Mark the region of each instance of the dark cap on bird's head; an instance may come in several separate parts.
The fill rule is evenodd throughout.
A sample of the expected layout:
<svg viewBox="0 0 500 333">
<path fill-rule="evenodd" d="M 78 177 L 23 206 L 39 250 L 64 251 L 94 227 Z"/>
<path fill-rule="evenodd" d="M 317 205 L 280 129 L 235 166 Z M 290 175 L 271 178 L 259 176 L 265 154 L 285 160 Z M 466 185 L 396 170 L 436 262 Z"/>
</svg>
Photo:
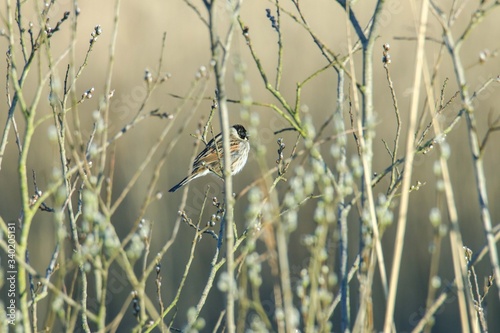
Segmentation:
<svg viewBox="0 0 500 333">
<path fill-rule="evenodd" d="M 233 128 L 237 131 L 239 137 L 244 140 L 244 139 L 248 139 L 249 136 L 246 130 L 242 125 L 238 124 L 234 125 L 233 124 Z"/>
</svg>

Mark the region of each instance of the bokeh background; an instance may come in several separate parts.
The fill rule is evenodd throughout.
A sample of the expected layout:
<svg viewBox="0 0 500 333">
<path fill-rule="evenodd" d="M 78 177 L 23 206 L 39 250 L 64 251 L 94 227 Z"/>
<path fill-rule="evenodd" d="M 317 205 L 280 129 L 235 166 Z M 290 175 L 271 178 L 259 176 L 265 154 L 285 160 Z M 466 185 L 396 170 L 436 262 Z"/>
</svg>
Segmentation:
<svg viewBox="0 0 500 333">
<path fill-rule="evenodd" d="M 146 67 L 154 73 L 160 55 L 162 34 L 167 32 L 164 68 L 172 77 L 156 91 L 146 109 L 159 108 L 161 112 L 171 112 L 183 102 L 169 94 L 186 95 L 200 66 L 209 66 L 210 55 L 208 30 L 195 13 L 182 0 L 125 1 L 121 5 L 112 88 L 116 91 L 111 106 L 111 133 L 115 133 L 133 118 L 146 91 L 143 78 Z M 377 122 L 373 171 L 380 172 L 391 163 L 381 139 L 392 142 L 396 127 L 390 94 L 382 65 L 382 44 L 390 42 L 392 61 L 390 68 L 402 115 L 404 134 L 411 95 L 410 90 L 414 75 L 416 14 L 408 1 L 388 0 L 376 46 L 374 75 Z M 413 183 L 420 180 L 424 185 L 411 196 L 395 318 L 398 331 L 409 331 L 423 314 L 429 274 L 429 246 L 433 231 L 428 218 L 430 209 L 436 206 L 436 180 L 432 169 L 437 153 L 416 156 Z M 94 98 L 85 102 L 80 108 L 81 117 L 89 130 L 105 83 L 113 19 L 114 1 L 81 1 L 77 43 L 77 58 L 82 62 L 94 25 L 101 25 L 103 32 L 78 83 L 78 92 L 95 87 Z M 162 171 L 159 190 L 165 194 L 149 208 L 146 216 L 155 223 L 150 253 L 158 251 L 171 234 L 181 198 L 181 193 L 167 193 L 168 189 L 186 175 L 195 140 L 188 133 L 194 133 L 199 119 L 206 119 L 212 102 L 208 99 L 200 104 L 193 121 L 188 124 Z M 478 206 L 465 122 L 461 121 L 446 139 L 451 147 L 450 168 L 464 244 L 474 251 L 479 250 L 485 242 Z M 296 83 L 327 64 L 307 32 L 286 15 L 282 14 L 284 53 L 282 92 L 287 99 L 294 102 Z M 487 16 L 466 42 L 461 53 L 467 67 L 467 76 L 472 92 L 489 78 L 500 74 L 500 59 L 495 57 L 500 41 L 500 9 Z M 116 146 L 115 194 L 124 187 L 165 125 L 165 121 L 152 118 L 128 132 Z M 334 1 L 302 2 L 301 7 L 312 29 L 330 49 L 342 54 L 346 51 L 346 26 L 344 10 Z M 269 1 L 245 1 L 241 11 L 242 19 L 249 28 L 253 44 L 269 76 L 273 77 L 277 62 L 277 37 L 266 17 L 265 8 L 273 8 Z M 191 272 L 177 309 L 176 326 L 183 326 L 187 309 L 195 304 L 205 284 L 216 241 L 205 236 L 198 247 Z M 332 69 L 322 73 L 303 89 L 302 104 L 306 105 L 316 124 L 320 125 L 335 109 L 337 75 Z M 0 214 L 6 222 L 16 220 L 20 211 L 19 186 L 16 165 L 18 154 L 12 132 L 0 175 Z M 162 262 L 164 303 L 168 303 L 175 295 L 189 252 L 194 230 L 182 224 L 178 239 Z M 50 214 L 39 212 L 33 224 L 30 247 L 31 262 L 41 273 L 46 269 L 55 243 L 54 227 Z M 37 172 L 38 184 L 41 188 L 50 181 L 53 168 L 59 164 L 57 146 L 47 140 L 48 124 L 36 132 L 28 167 Z M 113 224 L 121 236 L 127 234 L 138 214 L 153 169 L 147 168 L 114 217 Z M 492 220 L 496 226 L 500 218 L 499 134 L 493 134 L 485 151 L 485 163 Z M 275 102 L 265 89 L 239 30 L 233 44 L 233 58 L 246 65 L 246 76 L 253 100 L 261 102 Z M 272 133 L 288 125 L 268 108 L 251 107 L 250 112 L 260 117 L 260 126 L 256 129 L 261 143 L 266 145 L 269 165 L 274 165 L 277 136 Z M 307 266 L 307 253 L 299 236 L 313 231 L 312 209 L 302 211 L 299 229 L 290 241 L 298 243 L 291 247 L 292 281 L 297 281 L 302 268 Z M 493 83 L 475 102 L 480 133 L 485 134 L 490 113 L 497 116 L 500 99 L 498 83 Z M 130 292 L 130 287 L 118 267 L 111 271 L 108 316 L 113 318 Z M 433 332 L 459 331 L 457 301 L 452 296 L 438 313 Z M 213 326 L 223 306 L 223 295 L 214 287 L 201 314 L 207 320 L 207 329 Z M 438 86 L 448 77 L 445 98 L 450 98 L 457 89 L 450 57 L 445 53 L 437 78 Z M 220 195 L 220 186 L 214 178 L 193 181 L 188 205 L 195 211 L 200 209 L 200 194 L 208 183 L 214 185 L 214 195 Z M 500 330 L 500 306 L 495 289 L 487 297 L 488 324 L 492 332 Z M 235 179 L 235 189 L 239 190 L 262 175 L 251 155 L 247 167 Z M 381 328 L 385 309 L 380 283 L 376 278 L 373 290 L 376 328 Z M 265 269 L 262 298 L 266 311 L 273 312 L 271 275 Z M 364 26 L 372 13 L 375 1 L 358 1 L 354 8 Z M 454 27 L 454 34 L 462 31 L 478 1 L 468 1 Z M 353 216 L 350 222 L 351 263 L 358 250 L 358 220 Z M 51 40 L 56 54 L 66 49 L 70 37 L 67 30 L 63 29 Z M 386 262 L 390 268 L 395 225 L 387 230 L 383 240 Z M 426 47 L 426 58 L 430 67 L 437 60 L 439 45 L 430 39 Z M 443 282 L 453 280 L 452 260 L 441 260 L 440 272 Z M 244 214 L 247 198 L 243 197 L 236 204 L 236 220 L 242 230 L 245 224 Z M 228 83 L 228 98 L 240 99 L 240 92 L 232 77 L 234 70 L 231 65 Z M 53 24 L 73 5 L 68 1 L 56 1 Z M 429 21 L 428 36 L 441 40 L 441 26 L 432 17 Z M 176 124 L 166 143 L 173 139 L 186 118 L 182 111 L 174 120 Z M 5 123 L 7 106 L 4 92 L 0 96 L 0 125 Z M 240 123 L 240 105 L 230 104 L 231 122 Z M 486 258 L 476 268 L 481 278 L 492 272 Z M 483 64 L 479 64 L 479 54 L 488 48 L 494 55 Z M 123 330 L 135 321 L 131 308 L 124 320 Z M 449 240 L 444 238 L 442 258 L 450 258 Z M 460 107 L 456 101 L 448 111 L 450 122 Z M 384 193 L 388 184 L 386 179 L 375 188 L 375 193 Z M 296 135 L 284 132 L 285 141 L 290 148 Z M 39 114 L 51 113 L 48 102 L 40 105 Z M 351 306 L 355 314 L 357 292 L 354 283 Z M 0 54 L 5 55 L 7 44 L 6 39 L 0 39 Z M 358 53 L 354 57 L 359 80 L 361 58 Z M 213 97 L 214 85 L 211 81 L 204 95 Z M 5 62 L 1 61 L 0 77 L 5 78 Z M 441 8 L 450 8 L 451 1 L 440 1 Z M 284 7 L 293 10 L 288 1 L 279 1 Z M 350 155 L 356 153 L 350 136 Z M 194 4 L 204 13 L 200 0 Z M 150 280 L 150 291 L 154 292 L 154 282 Z M 278 191 L 286 190 L 286 185 L 279 185 Z M 334 132 L 330 126 L 325 133 L 330 135 Z M 218 131 L 218 117 L 213 123 Z M 22 122 L 18 115 L 18 122 L 22 131 Z"/>
</svg>

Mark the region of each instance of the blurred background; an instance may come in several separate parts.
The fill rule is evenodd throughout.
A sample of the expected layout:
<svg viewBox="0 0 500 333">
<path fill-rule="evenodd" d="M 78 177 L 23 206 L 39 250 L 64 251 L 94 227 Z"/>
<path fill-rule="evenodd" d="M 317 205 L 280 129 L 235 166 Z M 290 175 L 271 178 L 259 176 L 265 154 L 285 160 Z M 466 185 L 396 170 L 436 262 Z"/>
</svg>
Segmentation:
<svg viewBox="0 0 500 333">
<path fill-rule="evenodd" d="M 117 132 L 134 117 L 146 92 L 143 72 L 148 68 L 154 75 L 161 52 L 162 34 L 167 33 L 163 70 L 172 77 L 156 91 L 145 109 L 171 113 L 184 101 L 171 95 L 186 96 L 201 66 L 210 67 L 209 31 L 193 10 L 182 1 L 124 1 L 121 5 L 112 87 L 115 91 L 111 104 L 111 135 Z M 151 253 L 156 253 L 170 237 L 182 194 L 166 192 L 187 174 L 195 140 L 189 133 L 195 133 L 199 120 L 208 118 L 215 85 L 211 79 L 193 119 L 186 124 L 190 104 L 172 120 L 147 119 L 117 142 L 114 193 L 118 194 L 135 172 L 167 122 L 176 121 L 166 143 L 181 135 L 162 171 L 158 191 L 163 193 L 162 199 L 152 204 L 145 215 L 154 223 Z M 389 0 L 383 18 L 374 56 L 375 107 L 377 122 L 373 171 L 381 173 L 391 162 L 382 141 L 393 142 L 396 120 L 382 62 L 382 44 L 390 43 L 391 64 L 390 69 L 401 112 L 404 137 L 414 75 L 416 22 L 414 9 L 407 1 Z M 437 152 L 416 156 L 413 184 L 419 181 L 424 185 L 411 196 L 395 318 L 398 331 L 410 331 L 424 313 L 429 273 L 429 247 L 433 231 L 428 219 L 430 209 L 438 205 L 433 167 Z M 77 63 L 83 62 L 91 32 L 99 24 L 103 31 L 78 82 L 78 94 L 94 86 L 94 98 L 86 101 L 80 107 L 82 127 L 90 129 L 105 83 L 113 21 L 114 1 L 81 1 L 77 40 Z M 449 163 L 464 245 L 477 252 L 485 243 L 476 192 L 465 120 L 461 121 L 446 139 L 452 149 Z M 281 26 L 284 47 L 282 95 L 294 104 L 296 84 L 327 64 L 307 32 L 283 12 Z M 500 9 L 485 18 L 466 41 L 461 53 L 471 91 L 476 91 L 488 78 L 500 75 L 500 59 L 496 57 L 500 39 Z M 266 7 L 276 12 L 270 1 L 245 1 L 241 11 L 241 19 L 248 26 L 254 47 L 272 82 L 277 64 L 277 36 L 266 16 Z M 346 24 L 344 10 L 333 1 L 317 0 L 303 3 L 301 8 L 311 28 L 331 50 L 344 55 L 346 50 Z M 174 326 L 180 327 L 185 323 L 187 309 L 196 304 L 208 277 L 209 264 L 217 242 L 206 235 L 200 242 L 187 283 L 189 287 L 181 295 Z M 233 79 L 235 64 L 243 64 L 252 99 L 264 103 L 277 103 L 265 89 L 241 32 L 237 29 L 234 40 L 228 82 L 229 99 L 241 99 L 240 89 Z M 306 106 L 316 125 L 320 126 L 336 108 L 336 72 L 330 68 L 303 88 L 301 103 Z M 162 261 L 163 295 L 165 304 L 173 299 L 181 279 L 193 237 L 193 230 L 182 223 L 178 238 Z M 19 185 L 16 166 L 18 153 L 12 131 L 0 175 L 0 213 L 5 221 L 16 221 L 20 213 Z M 250 114 L 260 117 L 260 125 L 253 128 L 242 119 L 239 104 L 230 104 L 230 121 L 250 127 L 260 144 L 267 147 L 266 156 L 269 167 L 275 165 L 278 136 L 272 133 L 289 125 L 269 108 L 251 107 Z M 40 189 L 50 182 L 53 168 L 59 165 L 57 145 L 47 139 L 49 126 L 48 121 L 38 129 L 32 144 L 28 168 L 36 171 Z M 35 217 L 29 248 L 32 263 L 40 273 L 45 271 L 55 244 L 54 225 L 50 214 L 41 212 Z M 113 224 L 121 237 L 127 234 L 136 218 L 145 195 L 153 167 L 148 167 L 114 216 Z M 496 226 L 500 218 L 499 134 L 493 133 L 484 155 L 492 220 Z M 297 245 L 290 248 L 292 282 L 298 281 L 301 269 L 307 266 L 308 253 L 301 242 L 301 235 L 314 231 L 312 219 L 313 207 L 309 210 L 301 209 L 298 231 L 289 239 Z M 498 83 L 492 83 L 475 102 L 481 139 L 488 127 L 488 115 L 498 116 L 500 99 Z M 130 287 L 119 267 L 111 268 L 108 316 L 113 319 L 130 292 Z M 458 304 L 452 296 L 436 316 L 433 332 L 459 331 Z M 196 217 L 201 207 L 202 193 L 210 183 L 213 194 L 220 197 L 221 184 L 213 177 L 192 181 L 187 206 Z M 436 97 L 446 77 L 450 79 L 445 89 L 445 101 L 457 91 L 451 59 L 445 51 L 437 77 Z M 213 327 L 224 304 L 223 294 L 213 287 L 201 316 L 207 321 L 207 329 Z M 429 21 L 426 58 L 430 68 L 436 61 L 441 46 L 432 39 L 441 40 L 441 26 L 432 16 Z M 233 181 L 237 192 L 261 176 L 262 172 L 251 153 L 247 166 Z M 500 330 L 500 306 L 495 289 L 487 297 L 488 324 L 491 332 Z M 386 306 L 377 276 L 373 289 L 375 327 L 381 329 Z M 269 313 L 274 312 L 271 277 L 267 267 L 263 273 L 262 301 Z M 465 2 L 453 30 L 457 35 L 464 29 L 478 1 Z M 371 15 L 376 1 L 360 1 L 353 7 L 363 27 Z M 357 253 L 359 222 L 354 214 L 350 221 L 350 264 Z M 391 225 L 384 235 L 383 244 L 388 270 L 391 264 L 395 225 Z M 69 29 L 63 29 L 51 41 L 55 54 L 63 52 L 70 41 Z M 245 227 L 245 208 L 249 199 L 245 196 L 236 202 L 236 221 L 240 231 Z M 454 278 L 452 261 L 441 260 L 439 273 L 444 284 Z M 72 1 L 57 1 L 53 15 L 53 26 L 72 6 Z M 444 116 L 443 124 L 451 122 L 461 106 L 456 99 Z M 489 260 L 485 258 L 476 267 L 479 278 L 491 274 Z M 0 124 L 5 124 L 7 105 L 4 92 L 0 96 Z M 293 132 L 280 134 L 287 144 L 288 155 L 296 137 Z M 351 291 L 351 311 L 356 314 L 357 292 L 355 282 Z M 125 330 L 136 321 L 129 310 L 121 327 Z M 449 239 L 444 237 L 442 258 L 450 258 Z M 388 183 L 387 178 L 375 187 L 375 193 L 385 193 Z M 49 103 L 45 101 L 37 112 L 41 115 L 51 113 Z M 360 54 L 355 54 L 356 74 L 361 75 Z M 8 42 L 0 38 L 0 53 L 5 56 Z M 350 157 L 356 154 L 353 137 L 349 135 Z M 480 62 L 480 54 L 488 49 L 491 55 L 485 62 Z M 280 0 L 281 5 L 295 13 L 290 3 Z M 440 1 L 442 8 L 449 10 L 451 1 Z M 5 61 L 1 62 L 0 77 L 5 78 Z M 324 135 L 333 135 L 334 129 L 329 125 Z M 200 0 L 194 3 L 206 17 Z M 66 66 L 64 60 L 59 68 L 61 78 Z M 215 131 L 219 133 L 219 119 L 213 121 Z M 337 312 L 333 329 L 339 331 Z M 149 290 L 153 295 L 155 287 L 151 278 Z M 18 113 L 16 118 L 22 132 L 22 120 Z M 280 197 L 287 184 L 279 184 Z M 37 83 L 37 75 L 32 75 L 31 85 Z M 177 130 L 184 125 L 188 127 L 180 135 Z M 208 220 L 213 208 L 202 217 Z M 220 16 L 225 15 L 221 4 Z"/>
</svg>

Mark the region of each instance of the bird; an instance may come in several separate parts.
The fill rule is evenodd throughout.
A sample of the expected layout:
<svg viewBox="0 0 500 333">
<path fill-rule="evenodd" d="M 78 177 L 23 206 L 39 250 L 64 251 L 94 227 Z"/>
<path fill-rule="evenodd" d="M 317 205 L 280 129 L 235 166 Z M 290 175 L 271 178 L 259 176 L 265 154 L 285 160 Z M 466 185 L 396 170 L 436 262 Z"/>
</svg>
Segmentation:
<svg viewBox="0 0 500 333">
<path fill-rule="evenodd" d="M 169 192 L 174 192 L 194 179 L 212 173 L 222 178 L 222 171 L 224 152 L 223 153 L 222 133 L 218 133 L 213 139 L 208 142 L 206 146 L 197 156 L 194 160 L 191 173 L 177 184 L 170 189 Z M 250 150 L 249 137 L 247 130 L 241 124 L 236 124 L 231 127 L 229 136 L 230 140 L 231 166 L 231 174 L 234 175 L 240 172 L 246 164 Z"/>
</svg>

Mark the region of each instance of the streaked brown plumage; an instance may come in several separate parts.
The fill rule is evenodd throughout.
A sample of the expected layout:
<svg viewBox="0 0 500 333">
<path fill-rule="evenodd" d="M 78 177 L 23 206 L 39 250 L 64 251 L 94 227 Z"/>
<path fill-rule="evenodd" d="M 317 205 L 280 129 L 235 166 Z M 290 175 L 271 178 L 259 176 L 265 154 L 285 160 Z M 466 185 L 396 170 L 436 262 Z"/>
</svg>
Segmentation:
<svg viewBox="0 0 500 333">
<path fill-rule="evenodd" d="M 192 180 L 210 173 L 211 172 L 222 178 L 221 166 L 223 163 L 222 133 L 217 134 L 197 156 L 194 161 L 191 174 L 169 190 L 169 192 L 174 192 Z M 248 139 L 248 134 L 246 130 L 242 125 L 236 124 L 230 130 L 231 173 L 234 175 L 240 172 L 246 163 L 250 147 Z"/>
</svg>

